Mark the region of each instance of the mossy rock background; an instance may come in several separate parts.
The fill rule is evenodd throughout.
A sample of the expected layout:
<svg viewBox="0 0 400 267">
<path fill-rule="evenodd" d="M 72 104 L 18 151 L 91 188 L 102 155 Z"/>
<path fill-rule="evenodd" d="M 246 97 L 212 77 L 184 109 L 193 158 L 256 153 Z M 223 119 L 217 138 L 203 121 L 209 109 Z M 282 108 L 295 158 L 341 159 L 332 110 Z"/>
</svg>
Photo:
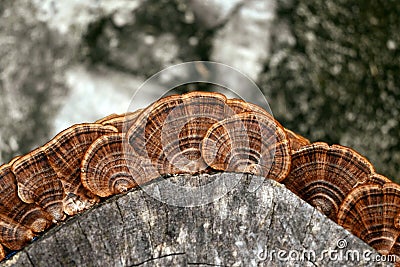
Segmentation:
<svg viewBox="0 0 400 267">
<path fill-rule="evenodd" d="M 337 143 L 351 147 L 370 159 L 377 171 L 399 182 L 400 178 L 400 125 L 399 121 L 400 107 L 400 32 L 398 28 L 399 22 L 400 2 L 396 1 L 297 1 L 290 5 L 281 5 L 278 11 L 278 20 L 289 23 L 294 39 L 289 42 L 283 43 L 275 42 L 274 54 L 266 65 L 260 81 L 261 86 L 269 97 L 271 107 L 276 117 L 283 125 L 300 133 L 314 141 L 325 141 L 329 143 Z M 279 40 L 279 36 L 275 36 L 275 40 Z"/>
</svg>

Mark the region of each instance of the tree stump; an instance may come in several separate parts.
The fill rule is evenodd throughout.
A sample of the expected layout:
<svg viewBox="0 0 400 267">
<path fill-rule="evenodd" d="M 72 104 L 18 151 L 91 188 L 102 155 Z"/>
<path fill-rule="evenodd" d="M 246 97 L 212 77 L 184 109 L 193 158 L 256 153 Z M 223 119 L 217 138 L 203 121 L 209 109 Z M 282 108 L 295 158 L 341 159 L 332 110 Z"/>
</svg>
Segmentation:
<svg viewBox="0 0 400 267">
<path fill-rule="evenodd" d="M 160 181 L 154 181 L 143 190 L 138 188 L 126 194 L 114 196 L 91 209 L 70 219 L 49 231 L 10 259 L 4 262 L 1 266 L 191 266 L 367 266 L 377 266 L 376 257 L 380 255 L 365 243 L 326 217 L 278 183 L 271 180 L 264 180 L 258 188 L 250 186 L 257 176 L 229 173 L 219 173 L 211 175 L 187 176 L 170 177 L 171 181 L 181 180 L 200 183 L 221 178 L 228 183 L 235 183 L 233 189 L 211 203 L 193 207 L 179 207 L 166 204 L 145 193 L 158 185 Z M 222 183 L 222 187 L 213 189 L 216 195 L 230 186 Z M 192 196 L 185 196 L 189 204 Z M 392 266 L 385 263 L 380 266 Z M 193 203 L 199 200 L 192 199 Z"/>
</svg>

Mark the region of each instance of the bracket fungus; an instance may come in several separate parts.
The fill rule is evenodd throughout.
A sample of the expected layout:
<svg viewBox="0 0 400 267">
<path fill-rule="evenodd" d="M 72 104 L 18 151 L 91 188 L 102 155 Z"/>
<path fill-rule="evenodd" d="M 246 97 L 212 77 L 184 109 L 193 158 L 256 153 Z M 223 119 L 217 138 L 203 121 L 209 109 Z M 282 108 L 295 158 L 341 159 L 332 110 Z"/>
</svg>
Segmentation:
<svg viewBox="0 0 400 267">
<path fill-rule="evenodd" d="M 283 182 L 287 188 L 308 202 L 334 221 L 337 221 L 337 214 L 340 205 L 344 199 L 354 187 L 361 183 L 365 182 L 374 171 L 373 166 L 363 157 L 353 150 L 349 148 L 337 145 L 330 146 L 326 143 L 318 142 L 301 148 L 292 155 L 292 168 L 288 176 Z"/>
<path fill-rule="evenodd" d="M 277 181 L 282 181 L 288 173 L 290 168 L 290 149 L 286 134 L 281 126 L 274 120 L 270 117 L 257 112 L 245 112 L 230 117 L 212 125 L 207 132 L 202 144 L 203 155 L 206 163 L 214 169 L 235 172 L 251 173 L 273 179 Z"/>
<path fill-rule="evenodd" d="M 6 252 L 3 246 L 3 245 L 0 244 L 0 261 L 6 257 Z"/>
<path fill-rule="evenodd" d="M 311 142 L 309 140 L 302 136 L 290 130 L 285 128 L 285 132 L 287 133 L 291 149 L 292 153 L 296 152 L 298 150 L 303 147 L 311 144 Z"/>
<path fill-rule="evenodd" d="M 0 215 L 0 243 L 6 247 L 11 250 L 18 250 L 25 246 L 29 242 L 34 238 L 33 232 L 29 229 L 17 223 L 11 219 L 1 214 Z"/>
<path fill-rule="evenodd" d="M 226 97 L 218 93 L 193 92 L 183 95 L 174 95 L 163 98 L 151 105 L 140 113 L 137 119 L 127 133 L 128 142 L 138 155 L 144 158 L 149 158 L 159 169 L 159 174 L 196 173 L 204 171 L 207 167 L 201 155 L 201 143 L 207 131 L 210 126 L 226 117 Z"/>
<path fill-rule="evenodd" d="M 392 182 L 388 182 L 383 184 L 367 184 L 354 188 L 350 194 L 345 198 L 340 208 L 338 215 L 338 223 L 369 244 L 384 255 L 392 254 L 399 255 L 400 251 L 400 186 Z"/>
<path fill-rule="evenodd" d="M 231 109 L 236 113 L 238 114 L 248 112 L 254 112 L 262 114 L 268 117 L 272 120 L 274 120 L 273 116 L 266 110 L 259 106 L 255 104 L 248 102 L 246 102 L 240 99 L 229 99 L 228 98 L 227 103 L 230 109 Z M 284 128 L 285 133 L 286 132 L 290 145 L 292 153 L 302 147 L 310 144 L 310 141 L 304 137 L 288 129 Z"/>
<path fill-rule="evenodd" d="M 17 182 L 15 177 L 11 170 L 11 166 L 9 164 L 5 164 L 0 167 L 0 213 L 5 216 L 26 227 L 30 229 L 34 232 L 41 232 L 51 226 L 52 222 L 52 217 L 40 207 L 34 203 L 30 204 L 23 202 L 18 196 Z"/>
<path fill-rule="evenodd" d="M 65 130 L 60 133 L 48 143 L 44 146 L 44 150 L 52 167 L 56 171 L 58 178 L 62 183 L 65 195 L 63 202 L 63 211 L 69 215 L 73 215 L 91 206 L 98 201 L 96 197 L 87 192 L 80 180 L 80 168 L 81 162 L 89 146 L 98 138 L 103 135 L 117 132 L 116 128 L 112 126 L 106 126 L 99 124 L 84 123 L 75 125 Z"/>
<path fill-rule="evenodd" d="M 152 178 L 158 177 L 157 171 L 151 168 L 151 162 L 147 161 L 147 165 L 145 160 L 134 154 L 132 150 L 124 150 L 123 145 L 124 135 L 121 133 L 115 133 L 113 134 L 105 135 L 97 139 L 88 149 L 82 162 L 81 171 L 81 179 L 83 186 L 89 190 L 94 194 L 101 197 L 106 197 L 125 192 L 139 184 L 143 184 Z"/>
<path fill-rule="evenodd" d="M 400 186 L 376 172 L 368 160 L 350 148 L 318 142 L 312 143 L 304 137 L 285 128 L 260 106 L 237 99 L 228 99 L 220 93 L 202 92 L 192 92 L 187 94 L 167 96 L 155 102 L 144 109 L 119 115 L 113 114 L 91 123 L 77 124 L 63 131 L 43 146 L 0 166 L 0 260 L 11 250 L 19 250 L 33 239 L 36 234 L 45 230 L 55 223 L 62 221 L 69 215 L 73 215 L 89 208 L 103 198 L 118 194 L 152 181 L 161 175 L 206 173 L 218 171 L 226 171 L 252 173 L 281 182 L 289 189 L 333 220 L 349 230 L 382 253 L 400 255 Z"/>
<path fill-rule="evenodd" d="M 118 131 L 119 132 L 126 132 L 130 127 L 137 117 L 142 110 L 143 109 L 140 109 L 136 111 L 118 115 L 119 114 L 112 114 L 94 122 L 100 124 L 105 125 L 110 125 L 115 127 Z"/>
<path fill-rule="evenodd" d="M 62 202 L 65 196 L 62 184 L 47 158 L 43 148 L 39 147 L 30 153 L 19 158 L 12 163 L 12 171 L 17 179 L 18 195 L 23 202 L 30 203 L 35 203 L 41 207 L 52 216 L 54 221 L 59 221 L 65 219 Z"/>
</svg>

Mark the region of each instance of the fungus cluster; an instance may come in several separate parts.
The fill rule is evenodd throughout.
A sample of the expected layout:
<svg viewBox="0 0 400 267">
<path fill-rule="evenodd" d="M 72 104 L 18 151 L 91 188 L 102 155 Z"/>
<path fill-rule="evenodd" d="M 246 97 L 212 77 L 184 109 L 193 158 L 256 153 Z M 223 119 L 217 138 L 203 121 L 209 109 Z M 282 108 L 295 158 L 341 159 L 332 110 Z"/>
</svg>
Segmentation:
<svg viewBox="0 0 400 267">
<path fill-rule="evenodd" d="M 181 95 L 173 95 L 160 99 L 144 109 L 120 115 L 112 114 L 93 123 L 77 124 L 61 132 L 46 144 L 23 156 L 18 157 L 0 167 L 0 257 L 4 258 L 8 251 L 21 249 L 32 240 L 34 236 L 66 218 L 86 210 L 106 197 L 117 194 L 147 183 L 160 176 L 185 173 L 194 174 L 220 171 L 250 173 L 281 182 L 289 189 L 337 223 L 341 225 L 382 253 L 400 255 L 400 186 L 381 175 L 377 174 L 369 161 L 352 149 L 338 145 L 329 145 L 321 142 L 311 143 L 305 138 L 283 127 L 266 111 L 258 106 L 239 99 L 228 99 L 220 93 L 192 92 Z"/>
</svg>

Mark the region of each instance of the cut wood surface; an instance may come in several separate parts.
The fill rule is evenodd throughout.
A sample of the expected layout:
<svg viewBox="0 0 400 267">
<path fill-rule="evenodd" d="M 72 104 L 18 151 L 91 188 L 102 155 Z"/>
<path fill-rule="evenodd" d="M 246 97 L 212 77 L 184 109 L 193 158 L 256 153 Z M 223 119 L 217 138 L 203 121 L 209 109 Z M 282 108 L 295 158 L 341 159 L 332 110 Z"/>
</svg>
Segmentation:
<svg viewBox="0 0 400 267">
<path fill-rule="evenodd" d="M 332 221 L 278 183 L 272 180 L 264 180 L 257 189 L 253 186 L 262 179 L 257 176 L 227 173 L 208 175 L 171 177 L 169 181 L 181 184 L 188 181 L 200 184 L 221 179 L 220 185 L 213 188 L 215 195 L 235 184 L 234 189 L 212 202 L 201 206 L 191 207 L 179 207 L 166 204 L 152 197 L 147 192 L 155 192 L 161 181 L 156 181 L 142 189 L 136 189 L 126 194 L 115 196 L 85 212 L 77 215 L 49 231 L 37 240 L 0 265 L 3 266 L 200 266 L 392 266 L 388 263 L 376 263 L 378 253 L 362 241 Z M 196 196 L 183 194 L 174 196 L 184 198 L 185 203 L 198 203 L 198 199 L 190 199 Z M 172 197 L 161 190 L 158 198 Z"/>
</svg>

